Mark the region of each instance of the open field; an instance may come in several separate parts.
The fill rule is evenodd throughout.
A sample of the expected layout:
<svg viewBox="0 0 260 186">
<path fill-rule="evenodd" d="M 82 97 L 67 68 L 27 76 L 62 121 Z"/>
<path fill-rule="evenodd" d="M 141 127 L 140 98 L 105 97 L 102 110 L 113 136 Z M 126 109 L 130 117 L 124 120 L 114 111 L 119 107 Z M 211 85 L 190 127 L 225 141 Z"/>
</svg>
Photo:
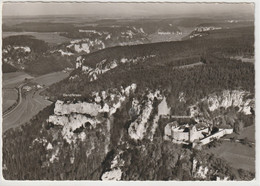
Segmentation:
<svg viewBox="0 0 260 186">
<path fill-rule="evenodd" d="M 254 172 L 255 172 L 255 146 L 249 147 L 248 145 L 244 145 L 240 143 L 235 142 L 223 141 L 223 143 L 215 148 L 211 148 L 207 150 L 208 152 L 212 153 L 217 156 L 224 159 L 228 162 L 229 162 L 231 166 L 237 169 L 241 169 L 240 168 Z"/>
<path fill-rule="evenodd" d="M 254 142 L 255 142 L 255 125 L 251 125 L 251 126 L 244 128 L 244 130 L 240 133 L 242 134 L 238 135 L 238 139 L 242 139 L 247 138 L 249 141 Z"/>
<path fill-rule="evenodd" d="M 236 136 L 238 140 L 246 138 L 248 139 L 248 141 L 255 143 L 255 125 L 250 125 L 252 126 L 245 127 L 240 133 L 240 134 L 233 133 L 229 135 L 227 135 L 223 138 L 229 139 L 232 138 Z"/>
<path fill-rule="evenodd" d="M 10 37 L 8 36 L 25 35 L 31 35 L 35 37 L 37 39 L 42 40 L 50 44 L 59 44 L 61 43 L 70 41 L 71 40 L 65 37 L 61 36 L 60 36 L 58 32 L 3 32 L 3 38 Z"/>
<path fill-rule="evenodd" d="M 3 107 L 1 108 L 3 108 L 3 112 L 4 112 L 13 105 L 16 101 L 18 97 L 18 93 L 17 90 L 13 89 L 3 89 L 3 104 L 2 102 Z"/>
<path fill-rule="evenodd" d="M 32 81 L 42 85 L 48 86 L 52 84 L 56 83 L 69 76 L 69 73 L 67 72 L 55 72 L 51 73 L 37 77 L 32 80 Z"/>
<path fill-rule="evenodd" d="M 152 43 L 157 42 L 173 41 L 178 41 L 182 39 L 183 35 L 169 34 L 161 35 L 157 33 L 152 33 L 154 34 L 150 34 L 148 38 Z"/>
<path fill-rule="evenodd" d="M 4 88 L 13 88 L 20 84 L 26 77 L 27 79 L 34 78 L 28 74 L 27 74 L 24 72 L 13 72 L 9 73 L 3 73 L 3 82 L 2 80 L 3 84 L 2 83 L 3 87 Z"/>
</svg>

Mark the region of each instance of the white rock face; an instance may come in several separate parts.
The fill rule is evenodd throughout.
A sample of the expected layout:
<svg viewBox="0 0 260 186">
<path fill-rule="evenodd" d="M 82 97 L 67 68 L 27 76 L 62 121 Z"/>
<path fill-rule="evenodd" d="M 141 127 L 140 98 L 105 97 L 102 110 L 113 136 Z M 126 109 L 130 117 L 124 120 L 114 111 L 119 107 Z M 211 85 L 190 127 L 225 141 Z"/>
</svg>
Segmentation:
<svg viewBox="0 0 260 186">
<path fill-rule="evenodd" d="M 55 115 L 62 115 L 74 113 L 87 114 L 91 115 L 92 116 L 97 116 L 99 112 L 103 111 L 102 110 L 101 105 L 94 103 L 80 102 L 73 104 L 75 103 L 68 103 L 70 104 L 65 103 L 62 101 L 58 100 L 55 104 L 55 108 L 54 111 Z"/>
<path fill-rule="evenodd" d="M 124 100 L 125 102 L 126 97 L 124 96 L 119 98 L 121 99 L 116 103 L 114 103 L 110 110 L 109 114 L 111 115 L 115 113 L 117 110 L 117 109 L 121 107 L 121 104 Z"/>
<path fill-rule="evenodd" d="M 199 166 L 199 167 L 197 166 L 198 162 L 195 158 L 193 161 L 193 168 L 192 170 L 194 178 L 202 179 L 206 179 L 207 178 L 207 174 L 209 171 L 208 167 L 206 166 L 202 167 L 204 166 Z"/>
<path fill-rule="evenodd" d="M 30 47 L 26 46 L 14 46 L 13 48 L 16 50 L 20 49 L 24 51 L 25 52 L 29 52 L 27 53 L 31 52 L 31 51 Z"/>
<path fill-rule="evenodd" d="M 178 98 L 180 102 L 184 102 L 185 104 L 186 101 L 185 96 L 183 92 L 180 92 L 179 97 L 180 98 Z"/>
<path fill-rule="evenodd" d="M 81 44 L 75 44 L 74 47 L 75 51 L 79 53 L 82 52 L 90 53 L 89 45 L 87 43 L 83 43 Z"/>
<path fill-rule="evenodd" d="M 103 74 L 111 70 L 116 68 L 121 63 L 132 63 L 136 64 L 137 63 L 146 61 L 148 58 L 152 58 L 156 56 L 154 55 L 148 55 L 150 56 L 138 57 L 136 59 L 132 59 L 122 58 L 119 60 L 113 59 L 115 60 L 108 61 L 105 59 L 96 64 L 96 67 L 94 68 L 84 65 L 84 58 L 80 57 L 77 58 L 76 63 L 76 69 L 80 69 L 85 73 L 83 74 L 87 74 L 90 81 L 92 81 L 97 80 L 99 75 Z"/>
<path fill-rule="evenodd" d="M 216 181 L 227 181 L 231 179 L 227 176 L 226 176 L 222 179 L 219 177 L 217 177 Z"/>
<path fill-rule="evenodd" d="M 49 117 L 48 121 L 54 124 L 54 125 L 58 125 L 63 126 L 62 133 L 63 137 L 70 143 L 75 140 L 73 131 L 81 127 L 84 127 L 84 124 L 87 123 L 91 124 L 91 125 L 94 129 L 98 123 L 99 125 L 100 121 L 99 120 L 87 117 L 81 114 L 71 114 L 67 116 L 65 115 L 60 116 L 54 115 L 49 116 Z M 79 138 L 80 137 L 82 139 L 87 138 L 83 135 L 85 134 L 80 134 Z"/>
<path fill-rule="evenodd" d="M 84 39 L 79 39 L 70 41 L 70 44 L 66 47 L 69 48 L 73 49 L 76 51 L 74 52 L 81 53 L 81 52 L 90 53 L 91 51 L 91 47 L 97 47 L 99 49 L 103 49 L 105 48 L 105 44 L 103 43 L 104 42 L 98 39 L 92 40 L 88 39 L 90 38 L 86 38 Z M 84 30 L 86 31 L 82 30 L 80 31 L 85 32 L 90 32 L 86 30 Z"/>
<path fill-rule="evenodd" d="M 132 139 L 138 140 L 142 140 L 147 133 L 148 125 L 148 119 L 149 119 L 153 109 L 153 106 L 154 98 L 161 99 L 162 99 L 162 97 L 159 91 L 154 91 L 156 92 L 152 93 L 151 92 L 147 95 L 148 99 L 148 100 L 145 104 L 144 109 L 143 107 L 142 112 L 135 121 L 131 123 L 129 129 L 128 128 L 128 133 Z M 155 117 L 153 126 L 152 127 L 150 136 L 152 137 L 155 131 L 158 124 L 159 117 L 161 114 L 168 113 L 169 110 L 166 108 L 165 107 L 166 100 L 163 100 L 159 105 L 158 109 L 159 109 L 157 117 Z"/>
<path fill-rule="evenodd" d="M 86 138 L 86 133 L 82 132 L 77 136 L 79 137 L 81 141 L 84 141 Z"/>
<path fill-rule="evenodd" d="M 46 148 L 48 150 L 52 150 L 53 148 L 52 144 L 50 143 L 49 142 Z"/>
<path fill-rule="evenodd" d="M 222 107 L 226 109 L 230 107 L 237 107 L 239 108 L 238 112 L 241 112 L 245 114 L 246 115 L 250 115 L 251 113 L 251 108 L 254 108 L 255 102 L 255 100 L 250 98 L 246 98 L 246 97 L 251 95 L 251 93 L 249 92 L 244 91 L 240 90 L 225 90 L 219 95 L 213 94 L 208 96 L 207 98 L 203 98 L 200 102 L 206 102 L 210 111 L 214 111 L 221 108 Z M 192 117 L 196 117 L 200 112 L 198 109 L 194 109 L 194 106 L 195 108 L 197 104 L 194 105 L 190 107 L 191 115 Z"/>
<path fill-rule="evenodd" d="M 104 181 L 117 181 L 121 180 L 122 174 L 122 173 L 121 169 L 117 168 L 119 169 L 113 169 L 110 171 L 104 173 L 101 178 L 103 182 Z"/>
<path fill-rule="evenodd" d="M 63 128 L 69 128 L 69 130 L 71 129 L 73 131 L 82 126 L 83 124 L 88 123 L 89 123 L 95 128 L 98 121 L 95 119 L 90 118 L 85 116 L 81 114 L 75 114 L 73 113 L 68 116 L 62 115 L 63 116 L 51 115 L 49 118 L 49 122 L 53 123 L 55 125 L 60 125 L 65 127 Z"/>
<path fill-rule="evenodd" d="M 209 171 L 208 167 L 204 167 L 200 166 L 197 171 L 194 175 L 195 178 L 199 178 L 206 179 L 207 177 L 208 169 Z"/>
<path fill-rule="evenodd" d="M 254 100 L 252 99 L 243 100 L 245 99 L 243 98 L 251 93 L 243 91 L 235 90 L 232 91 L 226 90 L 222 92 L 222 95 L 218 96 L 215 95 L 209 96 L 208 102 L 210 111 L 213 111 L 221 107 L 223 107 L 226 109 L 229 107 L 233 106 L 234 107 L 239 107 L 239 112 L 242 112 L 247 115 L 252 113 L 250 111 L 251 108 L 249 107 L 254 105 Z"/>
<path fill-rule="evenodd" d="M 198 32 L 203 32 L 213 30 L 217 30 L 222 29 L 222 27 L 210 26 L 202 26 L 198 27 L 194 30 Z"/>
<path fill-rule="evenodd" d="M 84 33 L 82 32 L 87 33 L 92 33 L 100 35 L 102 35 L 102 33 L 95 30 L 85 30 L 79 29 L 79 32 Z"/>
<path fill-rule="evenodd" d="M 53 115 L 50 115 L 47 121 L 55 125 L 62 126 L 62 134 L 64 138 L 68 143 L 75 142 L 77 135 L 79 139 L 83 140 L 86 138 L 85 134 L 76 134 L 72 132 L 80 128 L 85 128 L 85 124 L 90 124 L 92 128 L 96 128 L 96 127 L 101 121 L 96 117 L 102 113 L 108 113 L 109 116 L 114 114 L 121 106 L 124 101 L 128 95 L 119 93 L 121 92 L 115 90 L 116 92 L 110 94 L 110 99 L 107 99 L 107 95 L 106 91 L 101 91 L 101 93 L 95 92 L 91 94 L 93 98 L 94 102 L 93 103 L 83 102 L 79 102 L 75 103 L 71 102 L 70 103 L 66 103 L 60 100 L 56 101 Z M 129 94 L 134 92 L 136 88 L 136 84 L 132 84 L 124 89 L 129 89 Z M 104 103 L 103 108 L 101 105 L 101 101 L 105 102 Z"/>
<path fill-rule="evenodd" d="M 73 80 L 78 78 L 80 76 L 77 75 L 73 75 L 75 76 L 71 76 L 69 79 L 69 80 Z"/>
<path fill-rule="evenodd" d="M 105 39 L 106 40 L 110 39 L 111 38 L 111 34 L 108 34 Z"/>
<path fill-rule="evenodd" d="M 60 52 L 62 56 L 70 56 L 75 55 L 73 53 L 69 52 L 64 52 L 64 51 L 60 49 L 60 50 L 57 51 Z"/>
<path fill-rule="evenodd" d="M 56 148 L 53 152 L 51 157 L 49 161 L 52 163 L 56 160 L 60 159 L 58 157 L 59 152 L 59 148 Z"/>
<path fill-rule="evenodd" d="M 121 180 L 122 174 L 122 170 L 121 172 L 120 166 L 124 166 L 124 162 L 121 158 L 120 160 L 120 156 L 123 152 L 124 151 L 120 151 L 114 158 L 111 162 L 110 169 L 111 167 L 111 171 L 108 171 L 103 174 L 101 178 L 103 180 L 112 180 L 117 181 Z"/>
</svg>

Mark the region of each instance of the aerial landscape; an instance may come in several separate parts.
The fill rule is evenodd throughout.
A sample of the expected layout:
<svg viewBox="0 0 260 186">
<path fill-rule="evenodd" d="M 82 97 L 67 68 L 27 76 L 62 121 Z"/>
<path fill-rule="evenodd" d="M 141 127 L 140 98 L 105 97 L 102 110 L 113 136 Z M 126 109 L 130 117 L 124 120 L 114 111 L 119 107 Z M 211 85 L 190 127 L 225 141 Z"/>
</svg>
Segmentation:
<svg viewBox="0 0 260 186">
<path fill-rule="evenodd" d="M 2 27 L 2 175 L 5 180 L 74 180 L 157 181 L 250 181 L 256 178 L 255 117 L 255 44 L 254 4 L 246 3 L 229 4 L 191 3 L 79 3 L 4 2 L 3 6 Z"/>
</svg>

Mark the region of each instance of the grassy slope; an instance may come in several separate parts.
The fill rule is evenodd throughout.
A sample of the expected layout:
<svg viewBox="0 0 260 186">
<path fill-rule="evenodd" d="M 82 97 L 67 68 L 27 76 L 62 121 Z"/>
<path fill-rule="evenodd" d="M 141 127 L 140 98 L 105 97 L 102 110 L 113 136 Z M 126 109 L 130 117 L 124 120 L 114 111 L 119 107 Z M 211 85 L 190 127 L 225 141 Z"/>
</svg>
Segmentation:
<svg viewBox="0 0 260 186">
<path fill-rule="evenodd" d="M 231 166 L 237 169 L 241 169 L 240 168 L 254 172 L 255 172 L 255 146 L 249 147 L 248 145 L 244 145 L 240 143 L 224 141 L 222 144 L 214 148 L 211 148 L 205 151 L 212 153 L 217 156 L 222 158 L 229 162 Z"/>
<path fill-rule="evenodd" d="M 3 107 L 3 111 L 5 111 L 15 103 L 18 97 L 17 91 L 13 89 L 3 89 L 3 95 L 2 93 L 3 98 L 3 102 L 2 103 Z"/>
</svg>

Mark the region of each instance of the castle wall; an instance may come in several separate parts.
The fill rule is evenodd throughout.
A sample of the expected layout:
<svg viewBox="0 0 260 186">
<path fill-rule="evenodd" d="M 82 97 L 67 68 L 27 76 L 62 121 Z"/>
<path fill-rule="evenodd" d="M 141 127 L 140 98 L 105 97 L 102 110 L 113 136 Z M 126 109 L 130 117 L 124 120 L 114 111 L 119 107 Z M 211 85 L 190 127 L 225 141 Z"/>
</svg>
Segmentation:
<svg viewBox="0 0 260 186">
<path fill-rule="evenodd" d="M 166 125 L 164 129 L 164 135 L 168 136 L 172 136 L 172 132 L 171 125 Z"/>
<path fill-rule="evenodd" d="M 174 131 L 172 133 L 173 139 L 180 141 L 188 141 L 189 139 L 189 132 Z"/>
<path fill-rule="evenodd" d="M 226 134 L 230 134 L 233 133 L 233 129 L 232 128 L 230 129 L 224 129 Z"/>
<path fill-rule="evenodd" d="M 233 131 L 233 129 L 220 129 L 220 131 L 208 137 L 201 140 L 200 141 L 201 145 L 204 145 L 210 143 L 214 138 L 218 139 L 222 137 L 227 134 L 231 134 Z"/>
<path fill-rule="evenodd" d="M 197 139 L 205 138 L 203 137 L 205 136 L 201 133 L 205 132 L 209 132 L 209 129 L 207 128 L 197 131 L 195 127 L 193 128 L 192 128 L 190 132 L 190 136 L 189 141 L 192 142 Z"/>
</svg>

